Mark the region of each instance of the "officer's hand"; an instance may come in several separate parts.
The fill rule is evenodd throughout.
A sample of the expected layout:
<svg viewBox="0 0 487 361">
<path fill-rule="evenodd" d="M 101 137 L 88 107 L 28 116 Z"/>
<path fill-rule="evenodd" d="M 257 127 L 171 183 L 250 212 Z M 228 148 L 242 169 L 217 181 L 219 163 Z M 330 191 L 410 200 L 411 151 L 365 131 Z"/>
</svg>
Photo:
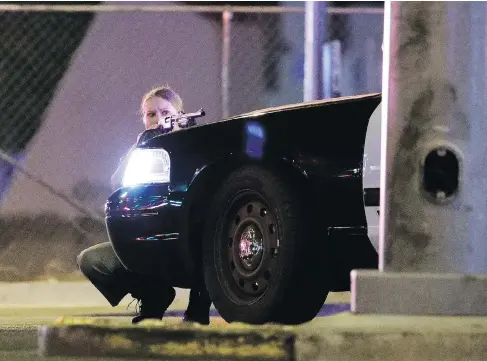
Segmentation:
<svg viewBox="0 0 487 361">
<path fill-rule="evenodd" d="M 177 131 L 178 130 L 184 128 L 186 128 L 189 120 L 188 118 L 183 116 L 184 117 L 179 118 L 177 122 L 176 123 L 178 127 Z"/>
</svg>

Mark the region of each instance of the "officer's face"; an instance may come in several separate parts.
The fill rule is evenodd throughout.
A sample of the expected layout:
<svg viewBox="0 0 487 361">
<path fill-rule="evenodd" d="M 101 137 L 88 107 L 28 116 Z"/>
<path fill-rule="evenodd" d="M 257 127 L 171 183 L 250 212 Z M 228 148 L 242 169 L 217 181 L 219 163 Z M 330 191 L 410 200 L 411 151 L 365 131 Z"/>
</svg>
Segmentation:
<svg viewBox="0 0 487 361">
<path fill-rule="evenodd" d="M 166 117 L 177 114 L 177 110 L 174 108 L 170 102 L 162 98 L 156 96 L 150 98 L 144 103 L 143 110 L 143 122 L 146 129 L 150 129 L 157 126 L 158 122 Z"/>
</svg>

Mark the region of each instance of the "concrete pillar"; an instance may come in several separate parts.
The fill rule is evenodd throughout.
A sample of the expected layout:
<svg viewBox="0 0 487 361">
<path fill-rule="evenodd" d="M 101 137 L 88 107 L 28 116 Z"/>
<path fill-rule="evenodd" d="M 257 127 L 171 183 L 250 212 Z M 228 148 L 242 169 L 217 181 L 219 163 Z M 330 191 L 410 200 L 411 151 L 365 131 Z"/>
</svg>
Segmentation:
<svg viewBox="0 0 487 361">
<path fill-rule="evenodd" d="M 487 133 L 485 71 L 486 52 L 485 3 L 437 2 L 385 2 L 384 39 L 382 154 L 380 232 L 379 252 L 380 260 L 379 272 L 352 271 L 352 311 L 359 313 L 434 314 L 487 314 L 485 295 L 487 288 L 487 154 Z"/>
</svg>

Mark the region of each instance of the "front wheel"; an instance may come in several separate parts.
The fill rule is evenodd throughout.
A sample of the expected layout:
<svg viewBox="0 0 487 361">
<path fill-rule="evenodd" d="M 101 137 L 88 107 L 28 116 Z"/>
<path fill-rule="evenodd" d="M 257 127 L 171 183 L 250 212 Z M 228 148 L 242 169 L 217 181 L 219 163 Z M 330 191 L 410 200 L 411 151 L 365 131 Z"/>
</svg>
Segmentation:
<svg viewBox="0 0 487 361">
<path fill-rule="evenodd" d="M 207 221 L 203 250 L 205 281 L 214 304 L 221 316 L 228 322 L 236 321 L 258 324 L 273 322 L 292 324 L 302 323 L 311 319 L 316 315 L 325 301 L 328 291 L 327 277 L 318 271 L 326 260 L 326 255 L 317 256 L 316 244 L 321 240 L 311 240 L 308 212 L 304 200 L 299 197 L 294 187 L 268 171 L 257 167 L 245 167 L 233 173 L 225 182 L 213 201 Z"/>
</svg>

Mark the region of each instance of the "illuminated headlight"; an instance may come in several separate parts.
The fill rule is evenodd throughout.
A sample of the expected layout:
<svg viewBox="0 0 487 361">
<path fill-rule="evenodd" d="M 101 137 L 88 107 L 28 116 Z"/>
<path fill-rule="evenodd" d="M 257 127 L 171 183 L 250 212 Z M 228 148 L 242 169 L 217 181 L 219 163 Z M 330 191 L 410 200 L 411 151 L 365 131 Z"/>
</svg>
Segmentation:
<svg viewBox="0 0 487 361">
<path fill-rule="evenodd" d="M 123 186 L 132 186 L 141 184 L 158 183 L 170 183 L 170 157 L 167 151 L 160 149 L 135 149 L 131 154 L 123 178 Z"/>
</svg>

